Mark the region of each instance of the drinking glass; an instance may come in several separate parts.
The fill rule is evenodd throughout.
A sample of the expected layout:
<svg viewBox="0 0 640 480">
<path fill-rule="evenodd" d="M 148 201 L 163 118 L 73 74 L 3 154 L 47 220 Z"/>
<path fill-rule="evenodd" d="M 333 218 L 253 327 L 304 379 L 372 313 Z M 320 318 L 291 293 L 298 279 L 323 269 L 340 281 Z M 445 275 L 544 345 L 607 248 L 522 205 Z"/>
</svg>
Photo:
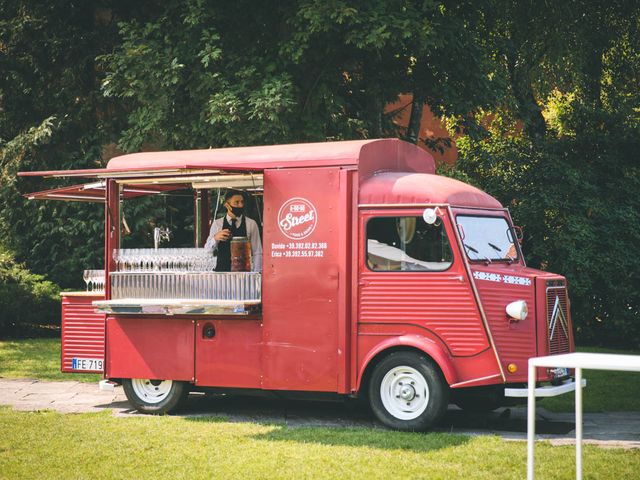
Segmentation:
<svg viewBox="0 0 640 480">
<path fill-rule="evenodd" d="M 90 275 L 90 270 L 84 270 L 83 273 L 83 280 L 85 281 L 86 285 L 86 291 L 89 291 Z"/>
</svg>

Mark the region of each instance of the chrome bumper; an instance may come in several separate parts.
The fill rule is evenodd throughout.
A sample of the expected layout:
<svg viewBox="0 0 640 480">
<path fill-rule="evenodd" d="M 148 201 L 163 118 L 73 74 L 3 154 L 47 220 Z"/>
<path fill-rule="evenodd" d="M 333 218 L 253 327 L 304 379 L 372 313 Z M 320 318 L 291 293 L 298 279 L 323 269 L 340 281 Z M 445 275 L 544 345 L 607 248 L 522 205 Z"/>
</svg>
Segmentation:
<svg viewBox="0 0 640 480">
<path fill-rule="evenodd" d="M 551 397 L 574 391 L 575 391 L 576 387 L 575 381 L 573 379 L 569 379 L 557 386 L 551 385 L 535 388 L 535 397 Z M 505 388 L 504 397 L 528 397 L 528 391 L 527 386 L 523 388 Z M 582 379 L 582 388 L 586 387 L 586 379 Z"/>
</svg>

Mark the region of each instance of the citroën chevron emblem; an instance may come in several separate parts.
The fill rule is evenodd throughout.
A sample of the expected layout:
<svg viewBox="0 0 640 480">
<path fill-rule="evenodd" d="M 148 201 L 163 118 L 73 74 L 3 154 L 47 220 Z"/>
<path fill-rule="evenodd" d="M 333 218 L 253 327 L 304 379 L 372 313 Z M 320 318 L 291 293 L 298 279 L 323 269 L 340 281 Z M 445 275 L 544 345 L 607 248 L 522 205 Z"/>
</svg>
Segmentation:
<svg viewBox="0 0 640 480">
<path fill-rule="evenodd" d="M 549 325 L 549 339 L 552 340 L 559 322 L 562 329 L 566 337 L 570 336 L 569 335 L 568 330 L 568 323 L 560 303 L 560 299 L 557 295 L 556 297 Z"/>
</svg>

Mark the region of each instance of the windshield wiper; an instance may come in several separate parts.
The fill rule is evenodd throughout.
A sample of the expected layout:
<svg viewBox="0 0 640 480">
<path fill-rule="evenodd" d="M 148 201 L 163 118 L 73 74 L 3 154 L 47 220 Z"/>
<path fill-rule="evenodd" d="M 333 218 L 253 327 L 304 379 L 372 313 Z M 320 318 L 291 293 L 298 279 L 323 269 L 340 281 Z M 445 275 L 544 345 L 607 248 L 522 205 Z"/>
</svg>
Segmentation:
<svg viewBox="0 0 640 480">
<path fill-rule="evenodd" d="M 480 252 L 475 248 L 465 243 L 462 244 L 467 248 L 467 249 L 476 254 L 477 257 L 480 257 Z M 487 256 L 485 254 L 484 259 L 484 261 L 488 262 L 486 263 L 488 264 L 492 263 L 491 259 Z M 483 260 L 482 258 L 478 258 L 476 259 L 472 259 L 475 260 Z"/>
<path fill-rule="evenodd" d="M 495 245 L 490 242 L 487 242 L 488 245 L 495 250 L 500 253 L 501 253 L 501 249 Z"/>
<path fill-rule="evenodd" d="M 473 247 L 469 245 L 466 243 L 464 243 L 464 246 L 469 250 L 476 254 L 479 254 L 479 251 Z"/>
<path fill-rule="evenodd" d="M 487 242 L 488 245 L 495 250 L 501 254 L 501 249 L 495 245 L 490 242 Z M 513 258 L 508 252 L 505 254 L 508 259 L 509 259 L 510 264 L 514 262 L 515 260 L 514 256 Z"/>
</svg>

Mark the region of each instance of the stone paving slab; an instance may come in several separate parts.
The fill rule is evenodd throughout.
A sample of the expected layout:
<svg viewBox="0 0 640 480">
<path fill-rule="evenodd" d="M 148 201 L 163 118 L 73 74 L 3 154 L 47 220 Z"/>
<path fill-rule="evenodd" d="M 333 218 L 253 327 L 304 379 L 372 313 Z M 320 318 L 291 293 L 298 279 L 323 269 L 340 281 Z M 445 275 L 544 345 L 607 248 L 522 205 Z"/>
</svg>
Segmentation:
<svg viewBox="0 0 640 480">
<path fill-rule="evenodd" d="M 242 396 L 191 394 L 185 405 L 176 415 L 187 417 L 213 416 L 233 422 L 251 422 L 288 425 L 294 427 L 364 427 L 383 428 L 373 417 L 367 408 L 363 408 L 351 401 L 325 402 Z M 27 379 L 0 379 L 0 405 L 9 405 L 18 410 L 25 411 L 52 410 L 62 413 L 74 413 L 95 412 L 111 409 L 116 417 L 127 417 L 140 415 L 128 403 L 121 387 L 116 387 L 114 392 L 100 391 L 96 383 L 66 382 L 50 382 Z M 526 440 L 527 408 L 500 409 L 488 414 L 471 414 L 451 406 L 443 422 L 435 431 L 474 435 L 496 435 L 508 440 Z M 612 448 L 640 448 L 640 412 L 606 412 L 602 413 L 585 413 L 583 428 L 584 442 Z M 575 418 L 573 413 L 553 413 L 539 407 L 537 411 L 536 431 L 538 439 L 547 440 L 556 445 L 575 444 Z"/>
</svg>

